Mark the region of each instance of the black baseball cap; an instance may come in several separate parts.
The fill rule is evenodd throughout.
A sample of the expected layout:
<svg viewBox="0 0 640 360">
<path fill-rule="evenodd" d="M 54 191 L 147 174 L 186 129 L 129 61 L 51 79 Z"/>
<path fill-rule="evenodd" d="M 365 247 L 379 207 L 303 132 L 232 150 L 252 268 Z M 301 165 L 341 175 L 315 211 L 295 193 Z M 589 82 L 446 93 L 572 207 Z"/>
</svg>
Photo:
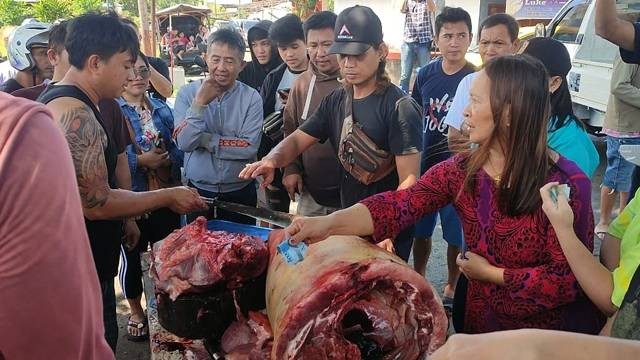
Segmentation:
<svg viewBox="0 0 640 360">
<path fill-rule="evenodd" d="M 380 45 L 383 41 L 382 25 L 378 16 L 369 7 L 357 5 L 344 10 L 338 15 L 335 27 L 335 40 L 329 51 L 331 54 L 354 55 L 359 55 L 367 51 L 370 47 Z"/>
<path fill-rule="evenodd" d="M 566 77 L 572 68 L 571 59 L 568 51 L 564 44 L 557 40 L 551 38 L 537 37 L 529 40 L 522 45 L 521 49 L 521 53 L 529 55 L 538 59 L 544 64 L 550 76 L 555 76 Z"/>
</svg>

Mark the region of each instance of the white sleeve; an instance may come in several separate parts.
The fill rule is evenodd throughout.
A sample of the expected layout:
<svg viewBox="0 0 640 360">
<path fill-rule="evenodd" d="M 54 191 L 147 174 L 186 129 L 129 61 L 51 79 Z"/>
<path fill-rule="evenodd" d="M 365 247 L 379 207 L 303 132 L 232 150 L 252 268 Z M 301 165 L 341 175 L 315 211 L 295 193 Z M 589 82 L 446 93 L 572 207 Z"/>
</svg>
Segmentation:
<svg viewBox="0 0 640 360">
<path fill-rule="evenodd" d="M 444 121 L 445 124 L 459 130 L 464 122 L 464 118 L 463 114 L 464 110 L 469 103 L 470 85 L 476 73 L 468 75 L 459 83 L 451 106 Z"/>
</svg>

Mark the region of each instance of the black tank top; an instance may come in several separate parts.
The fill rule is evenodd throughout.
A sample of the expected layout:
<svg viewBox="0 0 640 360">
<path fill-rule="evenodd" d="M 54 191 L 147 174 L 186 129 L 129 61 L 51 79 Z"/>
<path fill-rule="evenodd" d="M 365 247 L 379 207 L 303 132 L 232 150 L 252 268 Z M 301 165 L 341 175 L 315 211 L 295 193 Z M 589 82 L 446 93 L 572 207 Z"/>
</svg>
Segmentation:
<svg viewBox="0 0 640 360">
<path fill-rule="evenodd" d="M 122 221 L 118 220 L 89 220 L 85 218 L 86 225 L 96 269 L 101 282 L 112 280 L 116 276 L 118 264 L 122 231 Z M 108 174 L 108 180 L 110 188 L 114 189 L 117 187 L 116 178 L 116 167 L 118 154 L 113 139 L 114 135 L 109 133 L 104 125 L 103 118 L 95 105 L 85 93 L 77 87 L 72 85 L 49 85 L 37 100 L 45 105 L 56 99 L 64 97 L 70 97 L 81 101 L 85 104 L 90 107 L 107 136 L 108 142 L 106 147 L 104 153 Z"/>
</svg>

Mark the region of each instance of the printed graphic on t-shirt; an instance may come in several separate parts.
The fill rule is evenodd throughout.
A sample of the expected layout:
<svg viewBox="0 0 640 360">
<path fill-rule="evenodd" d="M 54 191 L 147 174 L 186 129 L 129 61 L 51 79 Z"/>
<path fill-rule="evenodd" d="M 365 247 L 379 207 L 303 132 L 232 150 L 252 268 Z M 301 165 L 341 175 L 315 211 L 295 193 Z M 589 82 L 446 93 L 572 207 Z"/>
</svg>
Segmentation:
<svg viewBox="0 0 640 360">
<path fill-rule="evenodd" d="M 445 121 L 454 99 L 458 85 L 463 78 L 475 70 L 469 64 L 451 76 L 443 71 L 443 59 L 439 58 L 430 63 L 419 71 L 412 95 L 417 102 L 422 104 L 424 113 L 423 136 L 422 171 L 424 172 L 432 166 L 447 159 L 450 155 L 447 145 L 448 126 Z"/>
<path fill-rule="evenodd" d="M 429 105 L 425 112 L 425 117 L 423 133 L 432 132 L 436 131 L 443 135 L 447 134 L 448 127 L 445 121 L 446 116 L 453 101 L 453 97 L 447 93 L 441 98 L 429 98 Z"/>
</svg>

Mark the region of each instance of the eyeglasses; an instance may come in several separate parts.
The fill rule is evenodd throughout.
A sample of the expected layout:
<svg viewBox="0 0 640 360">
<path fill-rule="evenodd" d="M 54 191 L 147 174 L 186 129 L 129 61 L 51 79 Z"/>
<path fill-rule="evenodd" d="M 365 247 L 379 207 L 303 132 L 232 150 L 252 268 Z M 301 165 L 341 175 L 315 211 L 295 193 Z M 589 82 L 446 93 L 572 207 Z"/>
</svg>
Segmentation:
<svg viewBox="0 0 640 360">
<path fill-rule="evenodd" d="M 132 69 L 135 77 L 137 78 L 139 76 L 143 79 L 145 80 L 149 78 L 150 78 L 150 70 L 146 67 L 142 67 L 138 69 Z"/>
</svg>

